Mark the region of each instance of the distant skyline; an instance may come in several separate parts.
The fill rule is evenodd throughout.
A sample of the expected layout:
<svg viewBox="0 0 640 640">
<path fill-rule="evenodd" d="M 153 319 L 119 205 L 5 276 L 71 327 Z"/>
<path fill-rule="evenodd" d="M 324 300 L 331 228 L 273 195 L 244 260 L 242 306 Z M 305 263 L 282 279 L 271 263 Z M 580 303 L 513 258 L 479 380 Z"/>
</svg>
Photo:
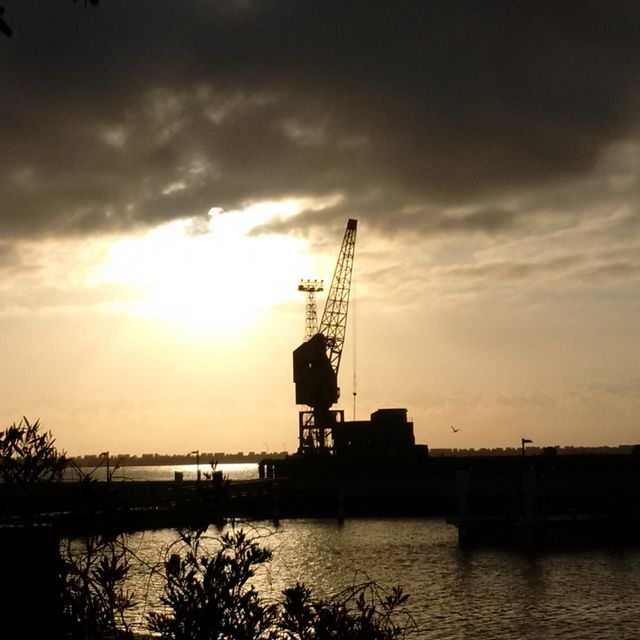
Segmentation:
<svg viewBox="0 0 640 640">
<path fill-rule="evenodd" d="M 189 460 L 189 464 L 196 466 L 196 456 L 182 453 L 176 454 L 170 454 L 162 452 L 135 454 L 111 452 L 109 456 L 110 460 L 126 463 L 143 461 L 146 465 L 158 457 L 160 466 L 166 463 L 179 464 L 176 460 Z M 429 451 L 432 456 L 440 456 L 498 455 L 521 456 L 521 447 L 473 448 L 467 448 L 434 448 Z M 576 446 L 558 447 L 549 447 L 555 450 L 556 455 L 590 453 L 630 455 L 639 444 L 625 444 L 623 445 L 587 447 Z M 271 457 L 280 457 L 284 454 L 294 454 L 294 451 L 277 451 L 199 452 L 201 464 L 207 465 L 217 457 L 235 459 L 241 456 L 250 458 Z M 105 455 L 94 453 L 86 453 L 75 456 L 78 461 L 90 461 L 95 464 L 104 463 Z M 526 448 L 526 455 L 544 455 L 546 447 L 538 447 L 532 444 Z M 227 459 L 215 460 L 222 463 L 229 463 Z"/>
<path fill-rule="evenodd" d="M 295 450 L 297 434 L 291 355 L 304 337 L 304 296 L 296 290 L 301 278 L 331 279 L 347 217 L 358 219 L 352 306 L 339 381 L 346 417 L 351 419 L 355 359 L 358 419 L 382 407 L 407 407 L 418 442 L 434 448 L 516 447 L 525 436 L 538 445 L 612 446 L 639 442 L 640 388 L 640 7 L 634 3 L 481 2 L 312 2 L 104 0 L 94 7 L 66 0 L 3 0 L 3 16 L 13 35 L 0 34 L 0 416 L 5 427 L 25 415 L 53 431 L 59 446 L 74 455 L 103 451 L 148 452 Z"/>
</svg>

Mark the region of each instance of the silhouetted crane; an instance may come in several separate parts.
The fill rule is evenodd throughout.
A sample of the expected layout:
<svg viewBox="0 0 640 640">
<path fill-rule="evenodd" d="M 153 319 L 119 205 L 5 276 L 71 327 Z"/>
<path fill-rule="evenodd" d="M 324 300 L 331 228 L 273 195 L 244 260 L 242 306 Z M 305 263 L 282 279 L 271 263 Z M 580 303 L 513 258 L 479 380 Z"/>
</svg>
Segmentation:
<svg viewBox="0 0 640 640">
<path fill-rule="evenodd" d="M 357 220 L 349 219 L 347 224 L 340 251 L 318 332 L 296 349 L 293 354 L 294 379 L 297 404 L 307 405 L 310 409 L 299 412 L 299 451 L 322 450 L 330 449 L 336 422 L 344 422 L 344 412 L 331 410 L 331 406 L 338 401 L 339 393 L 337 378 L 346 332 L 347 317 L 356 240 Z"/>
</svg>

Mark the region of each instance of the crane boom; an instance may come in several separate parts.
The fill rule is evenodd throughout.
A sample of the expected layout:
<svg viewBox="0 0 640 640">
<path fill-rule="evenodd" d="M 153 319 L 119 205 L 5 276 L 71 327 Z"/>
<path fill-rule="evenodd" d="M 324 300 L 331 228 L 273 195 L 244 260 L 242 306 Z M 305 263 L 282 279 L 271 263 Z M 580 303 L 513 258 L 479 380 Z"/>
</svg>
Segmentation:
<svg viewBox="0 0 640 640">
<path fill-rule="evenodd" d="M 347 318 L 354 258 L 357 226 L 357 220 L 349 219 L 347 225 L 340 252 L 327 298 L 320 326 L 319 333 L 324 336 L 329 360 L 337 377 L 346 333 Z"/>
</svg>

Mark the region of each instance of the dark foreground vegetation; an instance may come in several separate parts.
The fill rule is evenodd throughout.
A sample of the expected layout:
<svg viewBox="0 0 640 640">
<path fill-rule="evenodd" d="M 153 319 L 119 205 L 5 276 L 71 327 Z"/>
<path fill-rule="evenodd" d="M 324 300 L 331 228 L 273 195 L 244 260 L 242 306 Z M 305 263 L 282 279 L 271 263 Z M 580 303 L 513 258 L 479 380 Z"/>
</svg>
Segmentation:
<svg viewBox="0 0 640 640">
<path fill-rule="evenodd" d="M 143 625 L 132 625 L 132 610 L 139 604 L 127 584 L 135 563 L 137 572 L 141 566 L 124 533 L 115 531 L 93 532 L 71 538 L 61 535 L 56 529 L 23 519 L 0 528 L 0 537 L 7 558 L 0 582 L 0 612 L 5 628 L 18 628 L 22 637 L 85 639 L 156 637 L 168 639 L 315 640 L 334 638 L 365 640 L 408 638 L 416 633 L 415 625 L 402 608 L 408 597 L 400 587 L 384 588 L 374 582 L 353 585 L 330 598 L 317 598 L 305 584 L 295 584 L 284 590 L 275 601 L 258 592 L 252 581 L 257 571 L 271 559 L 271 553 L 260 536 L 248 526 L 217 522 L 217 535 L 208 535 L 209 526 L 183 529 L 161 567 L 146 567 L 150 578 L 163 581 L 162 606 L 146 615 Z M 32 424 L 25 418 L 0 433 L 0 482 L 17 490 L 26 485 L 60 482 L 69 459 L 57 449 L 51 432 L 42 432 L 39 422 Z"/>
<path fill-rule="evenodd" d="M 135 555 L 128 546 L 126 536 L 112 538 L 97 536 L 67 542 L 62 555 L 60 606 L 63 636 L 69 638 L 132 638 L 149 634 L 166 639 L 227 639 L 302 640 L 338 638 L 365 640 L 408 638 L 415 630 L 408 615 L 402 615 L 402 606 L 409 597 L 399 588 L 385 589 L 373 582 L 353 586 L 328 599 L 316 598 L 304 584 L 296 584 L 284 590 L 277 602 L 263 597 L 250 582 L 258 570 L 271 559 L 271 553 L 248 528 L 232 527 L 216 536 L 208 536 L 204 529 L 182 531 L 173 551 L 157 571 L 163 581 L 162 608 L 148 614 L 143 625 L 132 625 L 128 614 L 137 604 L 126 586 Z"/>
</svg>

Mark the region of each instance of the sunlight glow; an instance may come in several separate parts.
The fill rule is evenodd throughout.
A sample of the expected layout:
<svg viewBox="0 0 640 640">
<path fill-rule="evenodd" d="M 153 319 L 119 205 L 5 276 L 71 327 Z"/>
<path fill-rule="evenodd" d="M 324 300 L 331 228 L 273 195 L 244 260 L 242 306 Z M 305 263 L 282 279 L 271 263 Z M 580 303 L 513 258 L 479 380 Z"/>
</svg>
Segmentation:
<svg viewBox="0 0 640 640">
<path fill-rule="evenodd" d="M 175 221 L 162 226 L 141 237 L 129 238 L 115 242 L 109 249 L 109 257 L 100 274 L 102 281 L 133 287 L 142 293 L 136 300 L 118 303 L 112 310 L 155 318 L 174 323 L 188 330 L 195 330 L 216 337 L 228 337 L 236 335 L 255 323 L 266 309 L 286 301 L 298 299 L 296 285 L 299 278 L 313 272 L 311 257 L 306 253 L 307 243 L 301 239 L 279 235 L 248 235 L 254 228 L 274 218 L 284 219 L 298 213 L 302 205 L 296 200 L 256 203 L 241 211 L 221 212 L 212 208 L 208 221 Z"/>
</svg>

